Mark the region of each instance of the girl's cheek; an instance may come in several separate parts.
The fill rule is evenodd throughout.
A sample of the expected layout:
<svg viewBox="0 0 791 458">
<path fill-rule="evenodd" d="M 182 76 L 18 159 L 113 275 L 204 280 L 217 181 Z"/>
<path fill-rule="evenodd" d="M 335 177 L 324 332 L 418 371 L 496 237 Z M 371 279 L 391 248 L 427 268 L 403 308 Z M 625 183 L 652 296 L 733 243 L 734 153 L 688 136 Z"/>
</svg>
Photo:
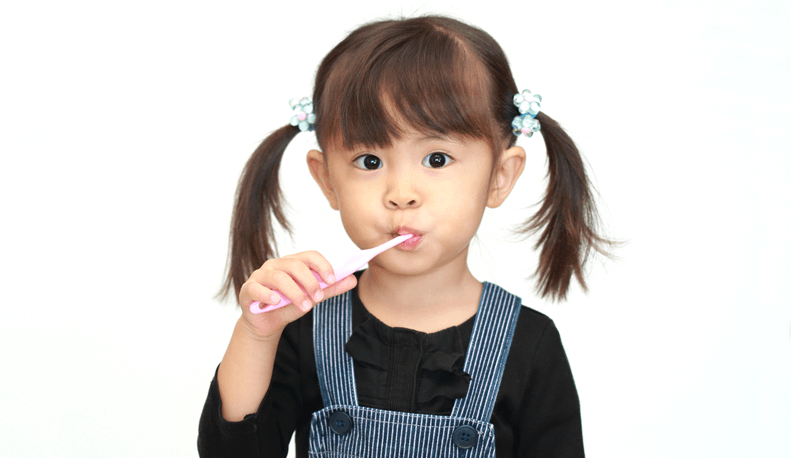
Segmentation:
<svg viewBox="0 0 791 458">
<path fill-rule="evenodd" d="M 353 199 L 355 207 L 361 210 L 368 210 L 373 207 L 379 200 L 376 193 L 372 187 L 363 187 L 362 189 L 358 189 L 353 195 Z"/>
<path fill-rule="evenodd" d="M 364 223 L 374 217 L 376 203 L 369 194 L 362 192 L 345 201 L 340 208 L 342 218 L 352 224 L 359 224 Z"/>
</svg>

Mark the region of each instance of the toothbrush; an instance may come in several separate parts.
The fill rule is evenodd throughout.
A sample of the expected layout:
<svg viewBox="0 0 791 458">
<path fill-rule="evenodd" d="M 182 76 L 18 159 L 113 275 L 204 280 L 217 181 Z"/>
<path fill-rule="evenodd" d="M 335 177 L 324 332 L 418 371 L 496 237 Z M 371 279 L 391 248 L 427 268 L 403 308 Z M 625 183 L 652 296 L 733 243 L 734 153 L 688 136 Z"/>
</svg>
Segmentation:
<svg viewBox="0 0 791 458">
<path fill-rule="evenodd" d="M 412 237 L 414 234 L 406 234 L 394 238 L 387 242 L 374 248 L 359 251 L 340 265 L 332 265 L 337 281 L 344 279 L 358 270 L 377 255 L 395 246 Z M 279 303 L 260 308 L 260 302 L 257 301 L 252 303 L 249 308 L 252 314 L 259 314 L 280 308 L 291 303 L 291 300 L 285 297 L 277 291 L 272 291 L 282 298 Z M 312 272 L 318 281 L 322 290 L 328 287 L 316 272 Z"/>
</svg>

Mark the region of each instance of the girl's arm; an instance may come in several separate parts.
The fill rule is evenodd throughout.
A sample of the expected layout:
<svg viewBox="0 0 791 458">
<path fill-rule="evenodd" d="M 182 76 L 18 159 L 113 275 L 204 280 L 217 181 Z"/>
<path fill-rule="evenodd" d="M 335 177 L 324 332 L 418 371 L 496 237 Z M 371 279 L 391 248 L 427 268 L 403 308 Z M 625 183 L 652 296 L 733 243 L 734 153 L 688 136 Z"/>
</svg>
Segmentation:
<svg viewBox="0 0 791 458">
<path fill-rule="evenodd" d="M 242 315 L 236 323 L 229 345 L 219 367 L 217 375 L 220 394 L 222 401 L 222 417 L 229 421 L 242 421 L 247 414 L 256 412 L 268 389 L 271 379 L 277 347 L 282 330 L 269 336 L 260 336 L 247 328 L 247 321 Z"/>
<path fill-rule="evenodd" d="M 320 301 L 352 289 L 356 284 L 356 276 L 350 276 L 336 284 L 331 264 L 321 255 L 313 251 L 267 261 L 260 269 L 256 270 L 242 286 L 239 296 L 242 314 L 237 323 L 227 350 L 218 370 L 218 382 L 222 405 L 222 416 L 229 421 L 240 421 L 247 415 L 256 412 L 269 387 L 279 340 L 285 326 L 301 317 Z M 275 290 L 292 301 L 290 305 L 263 314 L 252 314 L 248 307 L 255 301 L 261 302 L 261 306 L 278 303 L 280 299 Z M 331 286 L 322 291 L 317 280 L 311 271 L 317 272 L 325 283 Z"/>
<path fill-rule="evenodd" d="M 198 446 L 201 457 L 285 456 L 290 438 L 294 430 L 296 416 L 301 408 L 298 380 L 300 376 L 297 347 L 301 339 L 296 324 L 286 329 L 286 325 L 297 320 L 308 312 L 318 301 L 343 293 L 356 285 L 356 277 L 352 276 L 333 284 L 332 266 L 319 254 L 312 251 L 269 261 L 253 273 L 240 289 L 239 301 L 243 313 L 235 325 L 229 345 L 210 388 L 200 421 Z M 274 289 L 292 301 L 291 305 L 261 314 L 252 314 L 248 308 L 253 301 L 260 301 L 262 305 L 279 303 L 280 297 L 272 297 Z M 322 292 L 311 270 L 319 273 L 324 282 L 332 285 Z M 276 355 L 280 370 L 273 386 Z M 270 386 L 277 389 L 277 396 L 267 396 Z"/>
<path fill-rule="evenodd" d="M 229 421 L 223 413 L 224 407 L 220 394 L 219 381 L 220 366 L 218 366 L 210 386 L 199 424 L 198 452 L 202 458 L 260 457 L 260 456 L 285 458 L 291 436 L 296 427 L 304 407 L 300 368 L 302 363 L 299 353 L 312 350 L 311 321 L 309 315 L 284 328 L 279 342 L 269 385 L 266 393 L 254 413 L 245 414 L 240 420 Z"/>
<path fill-rule="evenodd" d="M 522 407 L 517 410 L 521 415 L 517 422 L 519 426 L 518 436 L 520 440 L 515 445 L 514 456 L 522 456 L 554 458 L 584 458 L 579 399 L 568 360 L 557 329 L 552 321 L 543 316 L 546 321 L 542 329 L 537 335 L 538 339 L 527 373 L 527 387 Z"/>
</svg>

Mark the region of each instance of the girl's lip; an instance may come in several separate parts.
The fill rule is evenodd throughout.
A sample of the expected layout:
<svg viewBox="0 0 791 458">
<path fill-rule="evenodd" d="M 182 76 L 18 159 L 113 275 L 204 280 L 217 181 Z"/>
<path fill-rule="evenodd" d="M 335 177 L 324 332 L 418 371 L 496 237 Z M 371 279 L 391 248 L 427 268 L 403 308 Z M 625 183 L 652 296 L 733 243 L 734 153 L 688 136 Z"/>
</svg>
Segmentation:
<svg viewBox="0 0 791 458">
<path fill-rule="evenodd" d="M 395 248 L 402 251 L 411 251 L 417 248 L 417 247 L 421 242 L 424 235 L 422 232 L 410 227 L 401 226 L 397 228 L 395 232 L 399 235 L 411 234 L 414 236 L 397 245 Z"/>
<path fill-rule="evenodd" d="M 422 236 L 423 232 L 407 226 L 400 226 L 395 229 L 394 234 L 401 236 L 399 235 L 411 234 L 415 236 Z"/>
<path fill-rule="evenodd" d="M 417 248 L 417 246 L 421 243 L 423 235 L 412 235 L 414 236 L 399 244 L 395 246 L 396 249 L 404 251 L 411 251 Z"/>
</svg>

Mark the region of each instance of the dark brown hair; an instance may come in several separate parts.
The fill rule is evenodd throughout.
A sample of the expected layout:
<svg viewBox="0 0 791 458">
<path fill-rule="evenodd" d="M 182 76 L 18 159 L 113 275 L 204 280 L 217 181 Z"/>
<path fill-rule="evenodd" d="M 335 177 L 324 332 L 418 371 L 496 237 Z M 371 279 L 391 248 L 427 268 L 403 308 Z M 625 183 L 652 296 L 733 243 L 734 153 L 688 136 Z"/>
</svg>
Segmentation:
<svg viewBox="0 0 791 458">
<path fill-rule="evenodd" d="M 484 31 L 450 18 L 429 16 L 370 23 L 355 30 L 325 57 L 317 71 L 313 96 L 316 136 L 321 149 L 338 146 L 350 149 L 358 146 L 387 147 L 410 129 L 423 133 L 457 136 L 486 140 L 494 153 L 516 143 L 510 122 L 519 114 L 512 97 L 518 92 L 505 54 L 493 38 Z M 564 300 L 573 274 L 586 290 L 582 269 L 591 249 L 602 252 L 608 242 L 596 234 L 597 216 L 590 187 L 579 152 L 571 139 L 556 122 L 542 112 L 538 116 L 549 159 L 548 190 L 539 210 L 520 230 L 527 235 L 542 230 L 536 245 L 541 251 L 537 274 L 539 294 L 544 297 Z M 232 222 L 229 267 L 222 294 L 227 294 L 232 286 L 238 296 L 241 286 L 255 269 L 276 255 L 272 216 L 290 233 L 290 228 L 284 215 L 278 177 L 280 160 L 287 145 L 300 130 L 288 125 L 274 132 L 257 148 L 248 162 L 239 183 Z"/>
</svg>

